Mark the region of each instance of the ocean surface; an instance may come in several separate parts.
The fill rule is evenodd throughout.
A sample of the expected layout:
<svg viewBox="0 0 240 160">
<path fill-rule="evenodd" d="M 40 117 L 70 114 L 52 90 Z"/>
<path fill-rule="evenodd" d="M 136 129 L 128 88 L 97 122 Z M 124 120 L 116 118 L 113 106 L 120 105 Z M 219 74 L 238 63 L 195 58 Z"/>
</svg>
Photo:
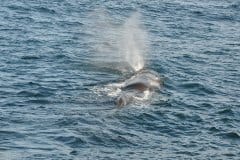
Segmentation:
<svg viewBox="0 0 240 160">
<path fill-rule="evenodd" d="M 240 5 L 240 0 L 207 0 L 197 1 L 193 0 L 131 1 L 83 0 L 79 1 L 73 0 L 1 0 L 0 7 L 0 160 L 38 160 L 42 159 L 55 160 L 110 159 L 134 159 L 138 160 L 157 159 L 240 159 Z M 164 81 L 163 87 L 147 100 L 136 103 L 132 103 L 122 108 L 117 108 L 114 102 L 116 97 L 106 86 L 113 83 L 121 82 L 125 80 L 143 66 L 158 73 Z"/>
</svg>

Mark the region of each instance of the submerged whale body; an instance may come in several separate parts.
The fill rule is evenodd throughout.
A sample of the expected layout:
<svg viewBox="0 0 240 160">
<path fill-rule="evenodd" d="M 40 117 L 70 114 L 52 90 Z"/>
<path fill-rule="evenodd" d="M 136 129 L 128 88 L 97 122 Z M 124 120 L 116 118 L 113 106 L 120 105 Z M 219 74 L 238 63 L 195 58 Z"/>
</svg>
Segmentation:
<svg viewBox="0 0 240 160">
<path fill-rule="evenodd" d="M 160 89 L 162 82 L 162 81 L 156 72 L 149 70 L 141 70 L 138 72 L 129 79 L 124 82 L 120 89 L 122 90 L 119 97 L 116 100 L 116 105 L 120 107 L 124 106 L 132 102 L 136 97 L 144 95 L 144 93 L 151 92 L 152 92 L 157 89 Z"/>
</svg>

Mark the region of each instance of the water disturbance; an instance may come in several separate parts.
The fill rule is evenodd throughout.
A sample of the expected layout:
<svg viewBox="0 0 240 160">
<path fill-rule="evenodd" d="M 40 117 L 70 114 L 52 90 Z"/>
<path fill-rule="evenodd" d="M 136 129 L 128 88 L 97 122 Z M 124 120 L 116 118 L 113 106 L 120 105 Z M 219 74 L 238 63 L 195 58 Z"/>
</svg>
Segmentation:
<svg viewBox="0 0 240 160">
<path fill-rule="evenodd" d="M 239 159 L 240 155 L 240 57 L 240 2 L 235 0 L 182 1 L 178 0 L 148 1 L 126 1 L 58 0 L 46 1 L 2 0 L 0 7 L 0 138 L 0 160 L 51 160 L 116 159 Z M 134 87 L 128 80 L 144 70 L 156 72 L 157 76 L 164 80 L 164 85 L 154 91 L 146 90 L 140 95 L 134 93 L 135 101 L 121 108 L 116 107 L 115 100 L 125 91 Z M 128 87 L 122 87 L 129 83 Z"/>
</svg>

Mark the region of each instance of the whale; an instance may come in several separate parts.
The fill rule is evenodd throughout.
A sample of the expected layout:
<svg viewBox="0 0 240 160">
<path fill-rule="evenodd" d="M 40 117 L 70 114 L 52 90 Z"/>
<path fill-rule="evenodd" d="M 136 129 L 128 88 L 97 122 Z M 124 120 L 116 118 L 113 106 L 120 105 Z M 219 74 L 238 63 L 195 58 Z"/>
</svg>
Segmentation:
<svg viewBox="0 0 240 160">
<path fill-rule="evenodd" d="M 151 93 L 157 90 L 161 90 L 160 89 L 163 84 L 163 81 L 158 74 L 158 73 L 152 70 L 142 69 L 129 78 L 130 79 L 125 80 L 120 88 L 121 89 L 121 93 L 119 95 L 116 99 L 115 102 L 118 107 L 122 107 L 127 105 L 137 99 L 136 97 L 137 97 L 140 95 L 144 95 L 144 93 Z"/>
</svg>

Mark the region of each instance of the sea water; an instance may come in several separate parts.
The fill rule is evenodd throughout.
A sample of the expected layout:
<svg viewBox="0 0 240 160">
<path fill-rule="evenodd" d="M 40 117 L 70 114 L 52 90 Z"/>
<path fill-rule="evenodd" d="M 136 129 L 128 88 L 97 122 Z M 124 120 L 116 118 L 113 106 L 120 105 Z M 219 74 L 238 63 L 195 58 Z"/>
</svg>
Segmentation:
<svg viewBox="0 0 240 160">
<path fill-rule="evenodd" d="M 70 0 L 46 1 L 2 0 L 0 4 L 0 134 L 0 159 L 23 160 L 44 159 L 182 159 L 240 159 L 240 80 L 240 16 L 239 12 L 240 4 L 238 0 L 182 1 L 178 0 L 168 1 L 93 1 L 89 0 L 79 1 Z M 107 85 L 122 82 L 143 66 L 157 72 L 164 77 L 164 86 L 156 95 L 150 98 L 150 102 L 130 105 L 118 110 L 114 104 L 114 99 L 105 92 L 95 90 Z"/>
</svg>

